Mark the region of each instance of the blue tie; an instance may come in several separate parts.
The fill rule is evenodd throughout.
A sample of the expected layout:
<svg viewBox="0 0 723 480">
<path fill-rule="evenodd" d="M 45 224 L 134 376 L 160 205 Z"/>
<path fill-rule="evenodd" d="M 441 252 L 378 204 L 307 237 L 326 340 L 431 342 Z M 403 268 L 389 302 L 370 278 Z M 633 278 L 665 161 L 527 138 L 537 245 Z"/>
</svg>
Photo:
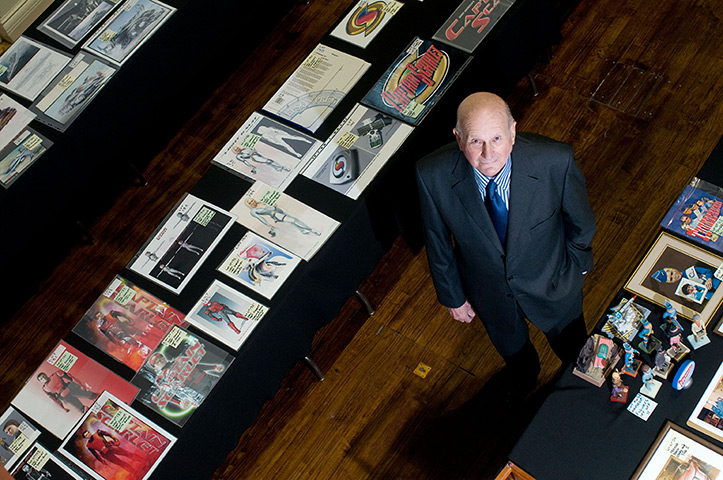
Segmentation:
<svg viewBox="0 0 723 480">
<path fill-rule="evenodd" d="M 505 245 L 508 211 L 504 201 L 497 191 L 497 186 L 494 179 L 490 179 L 486 187 L 485 205 L 502 245 Z"/>
</svg>

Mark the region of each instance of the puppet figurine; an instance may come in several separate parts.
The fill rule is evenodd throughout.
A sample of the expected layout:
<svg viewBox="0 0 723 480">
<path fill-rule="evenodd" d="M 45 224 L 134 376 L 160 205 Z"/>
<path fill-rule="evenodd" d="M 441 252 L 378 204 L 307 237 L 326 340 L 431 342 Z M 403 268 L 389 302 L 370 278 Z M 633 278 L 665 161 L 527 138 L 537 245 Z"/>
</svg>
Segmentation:
<svg viewBox="0 0 723 480">
<path fill-rule="evenodd" d="M 623 345 L 624 353 L 624 361 L 625 365 L 622 371 L 622 373 L 630 375 L 635 377 L 642 362 L 634 358 L 635 354 L 639 352 L 628 343 L 624 341 Z"/>
<path fill-rule="evenodd" d="M 659 346 L 656 353 L 655 360 L 655 367 L 653 371 L 655 375 L 665 379 L 668 375 L 672 367 L 671 362 L 671 358 L 665 351 L 662 346 Z"/>
<path fill-rule="evenodd" d="M 628 387 L 623 383 L 621 375 L 616 369 L 612 374 L 612 384 L 610 400 L 614 402 L 624 403 L 627 401 Z"/>
<path fill-rule="evenodd" d="M 695 314 L 693 317 L 693 323 L 691 327 L 692 334 L 687 337 L 688 341 L 693 347 L 695 349 L 699 348 L 711 342 L 709 338 L 708 338 L 705 325 L 702 324 L 701 318 L 699 314 Z"/>
<path fill-rule="evenodd" d="M 681 342 L 682 332 L 682 328 L 675 324 L 671 324 L 669 330 L 670 340 L 670 347 L 667 351 L 667 353 L 670 357 L 676 361 L 682 360 L 691 350 Z"/>
<path fill-rule="evenodd" d="M 643 317 L 640 331 L 637 336 L 642 339 L 638 346 L 639 348 L 649 354 L 661 343 L 656 337 L 652 335 L 653 331 L 653 324 Z"/>
<path fill-rule="evenodd" d="M 641 369 L 642 371 L 642 380 L 643 384 L 641 388 L 640 392 L 647 396 L 651 398 L 655 398 L 662 384 L 658 381 L 654 379 L 654 373 L 648 364 L 643 364 Z"/>
<path fill-rule="evenodd" d="M 668 338 L 674 335 L 670 333 L 671 328 L 675 327 L 676 325 L 682 334 L 682 327 L 677 319 L 677 311 L 667 299 L 665 302 L 665 311 L 662 316 L 663 323 L 660 326 L 661 329 Z"/>
</svg>

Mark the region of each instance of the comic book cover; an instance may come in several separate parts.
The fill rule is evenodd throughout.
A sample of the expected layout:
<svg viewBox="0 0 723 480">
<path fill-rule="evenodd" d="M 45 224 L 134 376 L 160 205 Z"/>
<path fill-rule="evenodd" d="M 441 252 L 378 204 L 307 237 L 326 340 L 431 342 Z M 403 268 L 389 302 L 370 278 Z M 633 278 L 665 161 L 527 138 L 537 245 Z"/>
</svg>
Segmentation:
<svg viewBox="0 0 723 480">
<path fill-rule="evenodd" d="M 358 2 L 331 32 L 331 36 L 338 38 L 358 46 L 364 49 L 374 39 L 377 34 L 401 8 L 403 3 L 393 0 L 359 0 Z"/>
<path fill-rule="evenodd" d="M 103 21 L 120 2 L 120 0 L 85 0 L 81 2 L 74 0 L 67 0 L 36 28 L 71 50 L 92 30 Z"/>
<path fill-rule="evenodd" d="M 236 216 L 190 194 L 186 194 L 168 215 L 147 242 L 136 254 L 128 265 L 129 269 L 162 286 L 175 293 L 180 293 L 190 279 L 233 223 Z"/>
<path fill-rule="evenodd" d="M 61 444 L 58 452 L 64 457 L 97 480 L 138 480 L 147 479 L 175 442 L 176 438 L 107 392 L 104 392 Z"/>
<path fill-rule="evenodd" d="M 267 103 L 263 109 L 314 133 L 371 65 L 362 59 L 319 43 Z"/>
<path fill-rule="evenodd" d="M 357 199 L 384 165 L 404 141 L 412 131 L 412 127 L 388 115 L 357 104 L 336 129 L 332 135 L 314 155 L 311 162 L 303 171 L 303 175 L 316 181 L 353 199 Z"/>
<path fill-rule="evenodd" d="M 183 426 L 194 412 L 203 402 L 233 361 L 233 357 L 222 349 L 178 327 L 174 327 L 150 356 L 131 381 L 141 389 L 137 399 L 178 426 Z"/>
<path fill-rule="evenodd" d="M 32 102 L 51 81 L 70 61 L 72 57 L 22 35 L 0 56 L 0 84 L 3 88 Z"/>
<path fill-rule="evenodd" d="M 207 334 L 236 350 L 243 344 L 268 310 L 266 306 L 229 287 L 215 279 L 209 288 L 189 312 L 186 318 L 190 324 L 198 328 Z M 274 261 L 264 254 L 265 258 L 270 262 Z M 271 267 L 275 269 L 276 265 L 272 263 Z"/>
<path fill-rule="evenodd" d="M 0 462 L 6 469 L 10 469 L 27 450 L 40 435 L 40 431 L 19 412 L 14 407 L 9 407 L 0 417 L 0 425 L 2 425 L 2 431 L 0 434 Z"/>
<path fill-rule="evenodd" d="M 723 232 L 723 218 L 720 213 L 723 205 L 723 188 L 695 177 L 684 189 L 661 222 L 661 226 L 666 230 L 683 236 L 690 241 L 713 250 L 719 253 L 723 253 L 723 240 L 721 236 Z"/>
<path fill-rule="evenodd" d="M 44 447 L 36 442 L 26 453 L 23 457 L 9 472 L 15 480 L 85 480 L 88 476 L 82 476 L 72 470 Z"/>
<path fill-rule="evenodd" d="M 5 94 L 0 94 L 0 148 L 4 148 L 12 142 L 28 125 L 35 117 L 33 113 L 23 106 Z"/>
<path fill-rule="evenodd" d="M 496 24 L 513 4 L 515 0 L 464 0 L 433 36 L 433 39 L 446 43 L 468 53 L 472 53 L 493 28 Z"/>
<path fill-rule="evenodd" d="M 31 165 L 41 157 L 54 143 L 33 129 L 29 127 L 24 130 L 12 141 L 2 149 L 0 151 L 0 184 L 7 188 L 21 176 L 26 170 Z"/>
<path fill-rule="evenodd" d="M 214 158 L 212 162 L 229 171 L 251 181 L 259 180 L 281 191 L 290 183 L 299 171 L 307 162 L 311 154 L 317 150 L 321 142 L 313 137 L 286 126 L 264 115 L 254 112 L 239 129 Z"/>
<path fill-rule="evenodd" d="M 270 299 L 291 274 L 300 262 L 300 258 L 275 244 L 248 231 L 218 268 L 219 271 L 241 283 L 251 289 Z"/>
<path fill-rule="evenodd" d="M 119 361 L 137 371 L 151 352 L 156 348 L 166 334 L 174 325 L 185 326 L 184 314 L 120 276 L 116 276 L 104 292 L 93 304 L 72 331 L 78 335 Z"/>
<path fill-rule="evenodd" d="M 237 222 L 256 232 L 261 236 L 275 243 L 308 261 L 338 227 L 339 223 L 320 212 L 285 194 L 257 180 L 236 205 L 232 208 L 231 213 L 237 216 Z"/>
<path fill-rule="evenodd" d="M 13 400 L 12 405 L 30 417 L 57 437 L 63 439 L 73 426 L 104 390 L 108 390 L 126 403 L 132 402 L 138 392 L 138 388 L 134 386 L 62 340 L 47 358 L 30 377 L 24 386 Z"/>
<path fill-rule="evenodd" d="M 409 46 L 401 53 L 390 67 L 363 99 L 361 103 L 413 125 L 418 125 L 467 65 L 472 57 L 465 53 L 436 41 L 424 40 L 416 36 Z"/>
</svg>

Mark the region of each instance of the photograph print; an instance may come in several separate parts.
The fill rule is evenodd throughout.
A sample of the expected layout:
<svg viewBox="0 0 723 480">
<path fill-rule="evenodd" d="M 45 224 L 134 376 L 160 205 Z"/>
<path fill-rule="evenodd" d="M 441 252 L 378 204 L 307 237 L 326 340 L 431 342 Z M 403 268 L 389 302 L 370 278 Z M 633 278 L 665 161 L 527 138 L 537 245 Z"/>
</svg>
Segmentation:
<svg viewBox="0 0 723 480">
<path fill-rule="evenodd" d="M 85 480 L 86 477 L 81 476 L 72 470 L 52 453 L 38 443 L 35 443 L 26 453 L 23 457 L 9 472 L 14 480 Z"/>
<path fill-rule="evenodd" d="M 0 94 L 0 149 L 3 149 L 16 139 L 18 135 L 22 133 L 31 121 L 35 118 L 34 114 L 6 94 Z"/>
<path fill-rule="evenodd" d="M 40 435 L 39 429 L 35 426 L 15 408 L 9 407 L 0 417 L 0 425 L 2 429 L 0 432 L 0 464 L 7 469 L 13 466 L 24 453 Z"/>
<path fill-rule="evenodd" d="M 19 178 L 26 170 L 29 167 L 41 157 L 53 143 L 48 138 L 29 127 L 24 130 L 9 144 L 4 149 L 0 150 L 0 185 L 7 188 Z"/>
<path fill-rule="evenodd" d="M 683 241 L 664 232 L 657 239 L 624 288 L 660 306 L 664 306 L 666 301 L 670 302 L 680 315 L 691 320 L 695 314 L 700 315 L 702 323 L 707 325 L 717 309 L 723 297 L 723 288 L 719 288 L 721 281 L 714 274 L 723 261 L 723 259 L 696 246 Z"/>
<path fill-rule="evenodd" d="M 92 30 L 103 21 L 112 10 L 119 4 L 121 0 L 67 0 L 59 7 L 42 23 L 38 26 L 39 30 L 68 48 L 72 49 Z"/>
<path fill-rule="evenodd" d="M 71 57 L 25 36 L 20 36 L 0 57 L 0 86 L 5 89 L 28 100 L 33 101 L 41 92 L 60 72 L 71 60 Z"/>
</svg>

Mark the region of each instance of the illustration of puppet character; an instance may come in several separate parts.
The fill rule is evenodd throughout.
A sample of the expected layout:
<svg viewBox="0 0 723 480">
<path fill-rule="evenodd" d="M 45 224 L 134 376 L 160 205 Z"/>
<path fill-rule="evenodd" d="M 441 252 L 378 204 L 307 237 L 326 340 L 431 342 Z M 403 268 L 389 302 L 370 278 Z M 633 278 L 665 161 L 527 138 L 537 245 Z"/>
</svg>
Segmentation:
<svg viewBox="0 0 723 480">
<path fill-rule="evenodd" d="M 277 228 L 268 221 L 265 217 L 269 217 L 275 224 L 278 223 L 289 225 L 295 228 L 303 235 L 313 234 L 318 236 L 322 235 L 297 218 L 290 215 L 282 208 L 278 206 L 272 206 L 259 202 L 252 198 L 248 198 L 245 203 L 250 209 L 251 216 L 255 218 L 270 229 L 268 233 L 273 237 L 277 235 Z"/>
<path fill-rule="evenodd" d="M 20 428 L 20 422 L 14 419 L 10 419 L 3 425 L 3 432 L 7 435 L 14 439 L 21 431 Z"/>
<path fill-rule="evenodd" d="M 272 258 L 273 252 L 268 248 L 260 244 L 254 244 L 239 253 L 239 256 L 243 257 L 244 265 L 244 270 L 246 270 L 252 283 L 255 285 L 261 284 L 263 280 L 274 280 L 278 278 L 276 271 L 278 267 L 286 266 L 286 262 L 275 260 L 276 257 Z"/>
<path fill-rule="evenodd" d="M 19 166 L 26 160 L 32 160 L 35 156 L 34 152 L 33 152 L 22 146 L 21 146 L 18 151 L 16 155 L 10 163 L 8 167 L 1 175 L 4 176 L 8 176 L 16 171 Z"/>
<path fill-rule="evenodd" d="M 280 163 L 272 159 L 265 156 L 254 149 L 246 147 L 234 147 L 233 150 L 236 155 L 236 160 L 250 167 L 253 174 L 257 174 L 256 166 L 250 163 L 249 160 L 261 165 L 266 165 L 279 172 L 290 172 L 291 170 Z"/>
<path fill-rule="evenodd" d="M 244 320 L 249 320 L 244 315 L 221 303 L 214 300 L 212 300 L 204 304 L 206 308 L 204 313 L 212 320 L 218 322 L 225 322 L 237 334 L 241 334 L 241 332 L 235 325 L 231 319 L 231 317 L 240 318 Z"/>
<path fill-rule="evenodd" d="M 70 404 L 85 414 L 88 407 L 83 404 L 81 398 L 93 400 L 99 395 L 91 391 L 90 386 L 77 380 L 67 372 L 59 371 L 49 375 L 43 372 L 37 374 L 36 379 L 42 383 L 42 389 L 46 395 L 67 412 L 71 411 L 65 404 Z"/>
<path fill-rule="evenodd" d="M 121 311 L 112 310 L 105 314 L 101 311 L 95 312 L 96 327 L 98 331 L 114 344 L 125 346 L 130 346 L 142 349 L 147 348 L 145 344 L 155 345 L 159 342 L 163 334 L 160 330 L 156 329 L 152 324 L 141 321 L 137 322 L 133 319 Z"/>
<path fill-rule="evenodd" d="M 706 267 L 692 266 L 682 271 L 671 267 L 665 267 L 654 272 L 651 276 L 652 279 L 660 283 L 679 283 L 682 279 L 686 279 L 691 282 L 696 283 L 707 289 L 704 298 L 709 300 L 720 284 L 720 280 L 714 277 L 712 269 Z"/>
<path fill-rule="evenodd" d="M 49 480 L 52 478 L 52 474 L 47 470 L 43 468 L 37 470 L 29 465 L 25 464 L 21 466 L 21 471 L 25 474 L 25 479 L 30 480 Z"/>
<path fill-rule="evenodd" d="M 258 133 L 266 143 L 278 145 L 297 157 L 301 157 L 303 155 L 296 151 L 292 146 L 288 144 L 286 140 L 292 140 L 312 144 L 312 141 L 302 136 L 292 134 L 276 128 L 265 126 L 259 126 Z"/>
<path fill-rule="evenodd" d="M 85 447 L 93 456 L 96 460 L 105 465 L 111 463 L 124 469 L 132 473 L 136 470 L 133 465 L 144 462 L 144 458 L 123 448 L 119 439 L 106 430 L 98 429 L 94 434 L 88 430 L 84 430 L 81 434 L 85 441 Z"/>
</svg>

